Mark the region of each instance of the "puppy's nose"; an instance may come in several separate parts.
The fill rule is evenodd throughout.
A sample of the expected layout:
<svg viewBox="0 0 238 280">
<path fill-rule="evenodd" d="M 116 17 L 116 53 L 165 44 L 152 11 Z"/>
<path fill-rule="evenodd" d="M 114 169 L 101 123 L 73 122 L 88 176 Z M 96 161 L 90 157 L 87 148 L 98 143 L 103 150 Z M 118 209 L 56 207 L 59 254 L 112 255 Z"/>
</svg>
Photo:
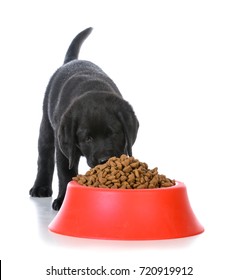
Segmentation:
<svg viewBox="0 0 238 280">
<path fill-rule="evenodd" d="M 99 164 L 103 164 L 107 162 L 109 158 L 107 157 L 102 157 L 104 158 L 100 158 L 98 161 Z"/>
</svg>

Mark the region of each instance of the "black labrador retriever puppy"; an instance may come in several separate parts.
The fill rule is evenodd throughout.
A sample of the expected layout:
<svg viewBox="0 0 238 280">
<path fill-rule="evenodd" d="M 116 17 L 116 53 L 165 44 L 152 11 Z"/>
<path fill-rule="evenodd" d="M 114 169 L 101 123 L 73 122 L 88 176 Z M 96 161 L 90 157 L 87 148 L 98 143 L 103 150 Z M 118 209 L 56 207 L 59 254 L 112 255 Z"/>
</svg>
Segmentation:
<svg viewBox="0 0 238 280">
<path fill-rule="evenodd" d="M 56 160 L 59 182 L 59 190 L 58 197 L 54 200 L 52 208 L 59 211 L 65 196 L 67 184 L 78 172 L 78 166 L 80 157 L 85 156 L 90 167 L 106 162 L 110 157 L 114 156 L 118 157 L 123 154 L 132 155 L 132 146 L 136 140 L 139 123 L 130 104 L 122 98 L 122 96 L 114 82 L 97 66 L 91 62 L 77 59 L 80 48 L 84 41 L 91 32 L 93 28 L 87 28 L 76 36 L 70 45 L 65 57 L 64 64 L 54 74 L 50 80 L 46 90 L 43 105 L 43 115 L 41 123 L 38 144 L 38 172 L 34 185 L 30 191 L 30 195 L 34 197 L 47 197 L 52 195 L 52 182 L 55 160 Z"/>
</svg>

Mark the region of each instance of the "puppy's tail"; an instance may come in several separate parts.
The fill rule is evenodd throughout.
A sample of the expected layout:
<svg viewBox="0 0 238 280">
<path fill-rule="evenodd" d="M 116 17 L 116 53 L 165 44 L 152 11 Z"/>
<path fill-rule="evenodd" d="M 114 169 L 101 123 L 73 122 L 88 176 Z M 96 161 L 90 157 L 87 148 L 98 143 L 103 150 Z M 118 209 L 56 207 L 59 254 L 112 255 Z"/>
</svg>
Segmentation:
<svg viewBox="0 0 238 280">
<path fill-rule="evenodd" d="M 91 33 L 92 29 L 90 26 L 89 28 L 88 28 L 81 32 L 74 38 L 69 47 L 65 56 L 64 63 L 65 64 L 69 62 L 78 58 L 78 54 L 81 47 L 84 41 L 88 36 Z"/>
</svg>

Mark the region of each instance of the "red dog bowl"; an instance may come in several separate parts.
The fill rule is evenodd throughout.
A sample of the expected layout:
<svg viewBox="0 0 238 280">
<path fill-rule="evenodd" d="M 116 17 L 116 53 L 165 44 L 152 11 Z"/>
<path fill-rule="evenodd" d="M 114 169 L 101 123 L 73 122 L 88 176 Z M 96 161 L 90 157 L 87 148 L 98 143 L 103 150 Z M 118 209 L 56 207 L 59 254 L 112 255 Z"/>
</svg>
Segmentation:
<svg viewBox="0 0 238 280">
<path fill-rule="evenodd" d="M 82 186 L 72 180 L 68 185 L 65 198 L 61 208 L 54 219 L 49 226 L 49 230 L 56 233 L 71 236 L 86 238 L 111 239 L 124 240 L 153 240 L 177 238 L 191 236 L 201 233 L 205 230 L 198 221 L 192 210 L 189 202 L 185 185 L 177 181 L 175 186 L 166 188 L 150 189 L 108 189 Z"/>
</svg>

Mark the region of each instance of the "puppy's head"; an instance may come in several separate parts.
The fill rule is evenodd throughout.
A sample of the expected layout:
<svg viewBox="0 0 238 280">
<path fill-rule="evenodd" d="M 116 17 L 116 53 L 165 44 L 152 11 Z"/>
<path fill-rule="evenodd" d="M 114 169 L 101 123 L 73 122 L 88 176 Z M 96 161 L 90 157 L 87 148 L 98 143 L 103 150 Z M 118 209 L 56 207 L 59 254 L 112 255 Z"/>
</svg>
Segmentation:
<svg viewBox="0 0 238 280">
<path fill-rule="evenodd" d="M 81 155 L 86 157 L 88 165 L 92 167 L 105 162 L 112 156 L 116 156 L 118 157 L 123 154 L 132 155 L 132 146 L 136 140 L 139 123 L 132 108 L 128 102 L 117 96 L 110 93 L 88 93 L 76 100 L 62 117 L 58 133 L 58 138 L 59 146 L 62 152 L 69 160 L 69 168 L 72 168 L 77 157 L 81 156 Z"/>
</svg>

